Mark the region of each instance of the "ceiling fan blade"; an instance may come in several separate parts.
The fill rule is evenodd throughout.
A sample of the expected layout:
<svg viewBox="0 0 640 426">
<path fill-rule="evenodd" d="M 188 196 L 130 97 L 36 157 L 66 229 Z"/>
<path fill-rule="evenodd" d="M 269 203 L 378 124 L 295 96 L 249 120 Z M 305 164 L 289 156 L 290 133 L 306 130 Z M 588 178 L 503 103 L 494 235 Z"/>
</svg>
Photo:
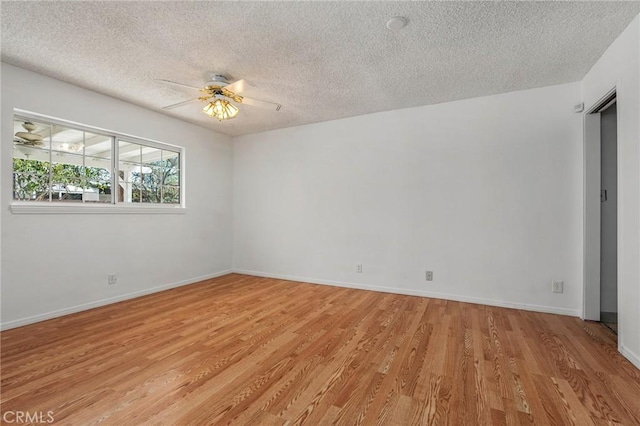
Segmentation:
<svg viewBox="0 0 640 426">
<path fill-rule="evenodd" d="M 251 87 L 255 87 L 255 85 L 247 80 L 241 79 L 229 84 L 224 88 L 234 93 L 239 93 L 244 92 L 246 88 Z"/>
<path fill-rule="evenodd" d="M 197 87 L 181 83 L 168 80 L 164 79 L 158 79 L 154 80 L 157 81 L 178 86 L 185 87 L 197 90 L 201 90 L 202 89 L 201 87 Z"/>
<path fill-rule="evenodd" d="M 243 97 L 242 98 L 242 102 L 240 103 L 244 104 L 263 108 L 266 108 L 278 111 L 281 109 L 282 105 L 280 104 L 264 101 L 251 98 Z"/>
<path fill-rule="evenodd" d="M 195 102 L 200 100 L 199 96 L 198 98 L 196 98 L 169 105 L 164 107 L 162 107 L 162 109 L 167 110 L 181 107 L 188 104 Z"/>
</svg>

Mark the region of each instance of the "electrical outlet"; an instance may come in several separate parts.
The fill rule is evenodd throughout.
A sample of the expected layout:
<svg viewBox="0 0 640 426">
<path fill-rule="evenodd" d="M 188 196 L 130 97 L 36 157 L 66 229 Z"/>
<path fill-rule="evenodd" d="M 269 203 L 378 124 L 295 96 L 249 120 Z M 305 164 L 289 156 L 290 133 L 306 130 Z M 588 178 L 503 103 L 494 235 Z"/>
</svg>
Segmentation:
<svg viewBox="0 0 640 426">
<path fill-rule="evenodd" d="M 426 271 L 425 277 L 427 281 L 433 281 L 433 271 Z"/>
<path fill-rule="evenodd" d="M 563 293 L 563 290 L 564 282 L 559 280 L 554 280 L 552 283 L 552 292 L 555 293 Z"/>
<path fill-rule="evenodd" d="M 356 267 L 356 272 L 359 273 L 363 273 L 363 265 L 361 264 L 357 264 Z"/>
<path fill-rule="evenodd" d="M 117 275 L 115 274 L 109 274 L 108 277 L 108 283 L 109 285 L 113 285 L 117 283 Z"/>
</svg>

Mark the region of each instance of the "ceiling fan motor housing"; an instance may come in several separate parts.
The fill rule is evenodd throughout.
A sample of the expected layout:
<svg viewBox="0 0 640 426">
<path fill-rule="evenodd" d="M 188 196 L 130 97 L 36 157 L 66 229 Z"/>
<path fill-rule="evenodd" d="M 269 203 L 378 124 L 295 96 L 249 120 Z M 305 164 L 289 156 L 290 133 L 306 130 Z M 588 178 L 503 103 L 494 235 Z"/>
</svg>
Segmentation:
<svg viewBox="0 0 640 426">
<path fill-rule="evenodd" d="M 206 85 L 208 87 L 224 87 L 228 85 L 229 85 L 228 79 L 226 76 L 219 74 L 214 74 L 211 81 L 207 82 Z"/>
</svg>

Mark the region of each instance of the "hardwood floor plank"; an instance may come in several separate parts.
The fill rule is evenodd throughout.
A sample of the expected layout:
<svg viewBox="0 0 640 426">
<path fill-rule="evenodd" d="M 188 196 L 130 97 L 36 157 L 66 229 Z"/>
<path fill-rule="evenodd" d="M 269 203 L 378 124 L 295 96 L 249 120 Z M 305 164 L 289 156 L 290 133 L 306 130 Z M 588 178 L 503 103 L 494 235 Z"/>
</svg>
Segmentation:
<svg viewBox="0 0 640 426">
<path fill-rule="evenodd" d="M 583 400 L 584 398 L 578 396 L 573 390 L 570 385 L 566 380 L 558 379 L 551 377 L 551 379 L 555 386 L 557 395 L 561 398 L 570 416 L 577 419 L 576 424 L 579 425 L 591 425 L 593 422 L 589 408 L 584 404 Z"/>
<path fill-rule="evenodd" d="M 348 425 L 495 425 L 542 424 L 559 425 L 640 424 L 640 372 L 617 352 L 615 336 L 602 325 L 568 317 L 447 301 L 230 274 L 229 275 L 0 333 L 2 370 L 0 375 L 2 411 L 53 411 L 55 423 L 91 425 L 153 424 Z"/>
</svg>

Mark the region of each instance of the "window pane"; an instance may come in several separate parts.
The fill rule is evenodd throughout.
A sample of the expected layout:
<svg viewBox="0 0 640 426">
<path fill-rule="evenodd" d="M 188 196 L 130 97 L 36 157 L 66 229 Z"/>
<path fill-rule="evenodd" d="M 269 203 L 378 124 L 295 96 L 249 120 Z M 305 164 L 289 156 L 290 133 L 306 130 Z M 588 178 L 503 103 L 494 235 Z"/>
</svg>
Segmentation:
<svg viewBox="0 0 640 426">
<path fill-rule="evenodd" d="M 147 187 L 152 188 L 159 188 L 160 187 L 164 169 L 159 167 L 143 167 L 145 177 L 144 182 Z"/>
<path fill-rule="evenodd" d="M 51 161 L 54 166 L 57 164 L 64 165 L 72 165 L 80 167 L 84 165 L 83 158 L 82 154 L 75 154 L 67 152 L 60 152 L 52 151 Z"/>
<path fill-rule="evenodd" d="M 118 201 L 123 202 L 130 202 L 139 201 L 140 181 L 140 172 L 134 172 L 134 169 L 140 166 L 120 162 L 119 167 L 117 180 L 118 190 Z M 133 198 L 134 192 L 137 192 L 137 198 Z"/>
<path fill-rule="evenodd" d="M 162 151 L 159 149 L 151 147 L 142 147 L 142 161 L 145 165 L 156 166 L 161 165 L 161 159 Z"/>
<path fill-rule="evenodd" d="M 141 178 L 143 190 L 142 197 L 142 202 L 155 203 L 160 203 L 161 199 L 161 188 L 160 181 L 162 168 L 143 166 L 143 171 Z"/>
<path fill-rule="evenodd" d="M 13 162 L 13 198 L 17 200 L 26 201 L 48 201 L 49 197 L 49 183 L 50 165 L 49 161 L 50 153 L 48 149 L 45 149 L 46 144 L 14 137 Z M 21 125 L 23 122 L 19 120 L 18 124 Z M 34 127 L 26 125 L 29 129 Z M 21 130 L 25 133 L 25 128 Z M 28 138 L 30 136 L 22 135 Z"/>
<path fill-rule="evenodd" d="M 85 167 L 85 184 L 83 196 L 83 202 L 93 202 L 110 203 L 112 202 L 111 195 L 111 174 L 108 169 L 95 167 Z M 89 160 L 85 157 L 85 161 Z"/>
<path fill-rule="evenodd" d="M 153 190 L 147 189 L 146 188 L 142 190 L 141 195 L 141 202 L 146 203 L 159 203 L 160 198 L 159 197 L 159 189 L 158 192 L 157 192 Z"/>
<path fill-rule="evenodd" d="M 141 194 L 142 188 L 141 175 L 141 145 L 120 140 L 118 145 L 119 149 L 118 175 L 118 201 L 123 202 L 130 202 L 137 203 L 141 202 Z"/>
<path fill-rule="evenodd" d="M 85 174 L 87 182 L 111 181 L 111 174 L 108 169 L 95 167 L 85 167 Z"/>
<path fill-rule="evenodd" d="M 19 159 L 39 161 L 48 163 L 50 159 L 50 154 L 48 149 L 43 148 L 35 146 L 22 144 L 18 143 L 14 143 L 13 156 L 14 159 Z"/>
<path fill-rule="evenodd" d="M 171 185 L 180 186 L 180 160 L 179 153 L 171 151 L 164 150 L 162 154 L 163 158 L 163 165 L 165 169 L 162 184 L 165 185 Z"/>
<path fill-rule="evenodd" d="M 27 174 L 48 176 L 50 171 L 50 163 L 47 161 L 42 161 L 27 159 L 13 158 L 13 166 L 14 172 Z"/>
<path fill-rule="evenodd" d="M 131 190 L 129 202 L 138 203 L 140 203 L 142 199 L 142 194 L 141 196 L 142 189 L 142 185 L 139 183 L 132 183 L 131 186 Z"/>
<path fill-rule="evenodd" d="M 91 183 L 87 185 L 84 189 L 83 194 L 83 202 L 106 203 L 112 203 L 111 192 L 111 181 L 105 181 L 103 182 Z"/>
<path fill-rule="evenodd" d="M 166 204 L 180 204 L 180 190 L 179 186 L 163 186 L 162 191 L 163 189 L 163 197 L 162 202 Z"/>
<path fill-rule="evenodd" d="M 122 161 L 132 163 L 141 163 L 141 146 L 138 144 L 123 141 L 119 141 L 119 161 Z"/>
<path fill-rule="evenodd" d="M 97 157 L 85 156 L 85 166 L 99 169 L 104 170 L 108 173 L 111 168 L 111 159 L 101 158 Z"/>
<path fill-rule="evenodd" d="M 113 138 L 109 136 L 104 135 L 85 132 L 85 155 L 101 159 L 110 160 L 112 157 L 112 148 Z"/>
<path fill-rule="evenodd" d="M 142 147 L 142 158 L 144 163 L 142 166 L 143 180 L 142 178 L 143 188 L 142 201 L 148 203 L 161 203 L 161 184 L 163 175 L 162 160 L 162 150 L 151 147 Z"/>
<path fill-rule="evenodd" d="M 80 130 L 72 129 L 59 125 L 53 125 L 53 133 L 51 139 L 51 151 L 59 151 L 67 153 L 83 154 L 84 142 L 84 131 Z"/>
<path fill-rule="evenodd" d="M 118 200 L 122 202 L 162 203 L 162 185 L 167 178 L 177 171 L 166 166 L 163 156 L 166 151 L 150 146 L 119 140 L 119 185 Z M 177 153 L 172 152 L 171 156 L 175 164 L 177 161 Z M 168 181 L 179 185 L 179 180 L 174 177 Z"/>
<path fill-rule="evenodd" d="M 54 202 L 82 202 L 83 192 L 83 187 L 74 185 L 58 183 L 54 182 L 51 186 L 51 200 Z"/>
<path fill-rule="evenodd" d="M 84 186 L 84 167 L 78 165 L 58 163 L 51 166 L 53 170 L 51 184 L 52 201 L 77 202 L 81 202 Z"/>
<path fill-rule="evenodd" d="M 164 161 L 171 161 L 173 165 L 174 164 L 179 166 L 179 153 L 173 151 L 163 150 L 162 154 L 163 160 Z"/>
<path fill-rule="evenodd" d="M 85 180 L 85 172 L 83 164 L 83 156 L 69 152 L 53 151 L 52 156 L 51 190 L 52 194 L 51 201 L 77 202 L 81 202 Z"/>
<path fill-rule="evenodd" d="M 45 174 L 19 173 L 13 172 L 13 197 L 15 200 L 26 201 L 49 201 L 49 174 Z"/>
<path fill-rule="evenodd" d="M 139 176 L 141 169 L 140 163 L 134 163 L 119 161 L 118 169 L 121 173 L 121 177 L 126 181 L 131 181 L 131 173 L 135 173 Z"/>
<path fill-rule="evenodd" d="M 74 187 L 74 191 L 78 188 L 80 194 L 84 181 L 84 174 L 83 159 L 82 155 L 77 155 L 59 152 L 52 152 L 52 183 L 62 185 L 66 187 L 68 185 Z"/>
<path fill-rule="evenodd" d="M 13 131 L 14 135 L 14 144 L 21 145 L 33 146 L 48 150 L 50 146 L 50 128 L 49 124 L 27 119 L 16 117 L 14 120 L 14 127 Z"/>
<path fill-rule="evenodd" d="M 13 199 L 23 201 L 49 201 L 49 193 L 50 155 L 49 149 L 50 143 L 50 128 L 48 124 L 31 120 L 25 118 L 15 117 L 13 132 Z"/>
</svg>

